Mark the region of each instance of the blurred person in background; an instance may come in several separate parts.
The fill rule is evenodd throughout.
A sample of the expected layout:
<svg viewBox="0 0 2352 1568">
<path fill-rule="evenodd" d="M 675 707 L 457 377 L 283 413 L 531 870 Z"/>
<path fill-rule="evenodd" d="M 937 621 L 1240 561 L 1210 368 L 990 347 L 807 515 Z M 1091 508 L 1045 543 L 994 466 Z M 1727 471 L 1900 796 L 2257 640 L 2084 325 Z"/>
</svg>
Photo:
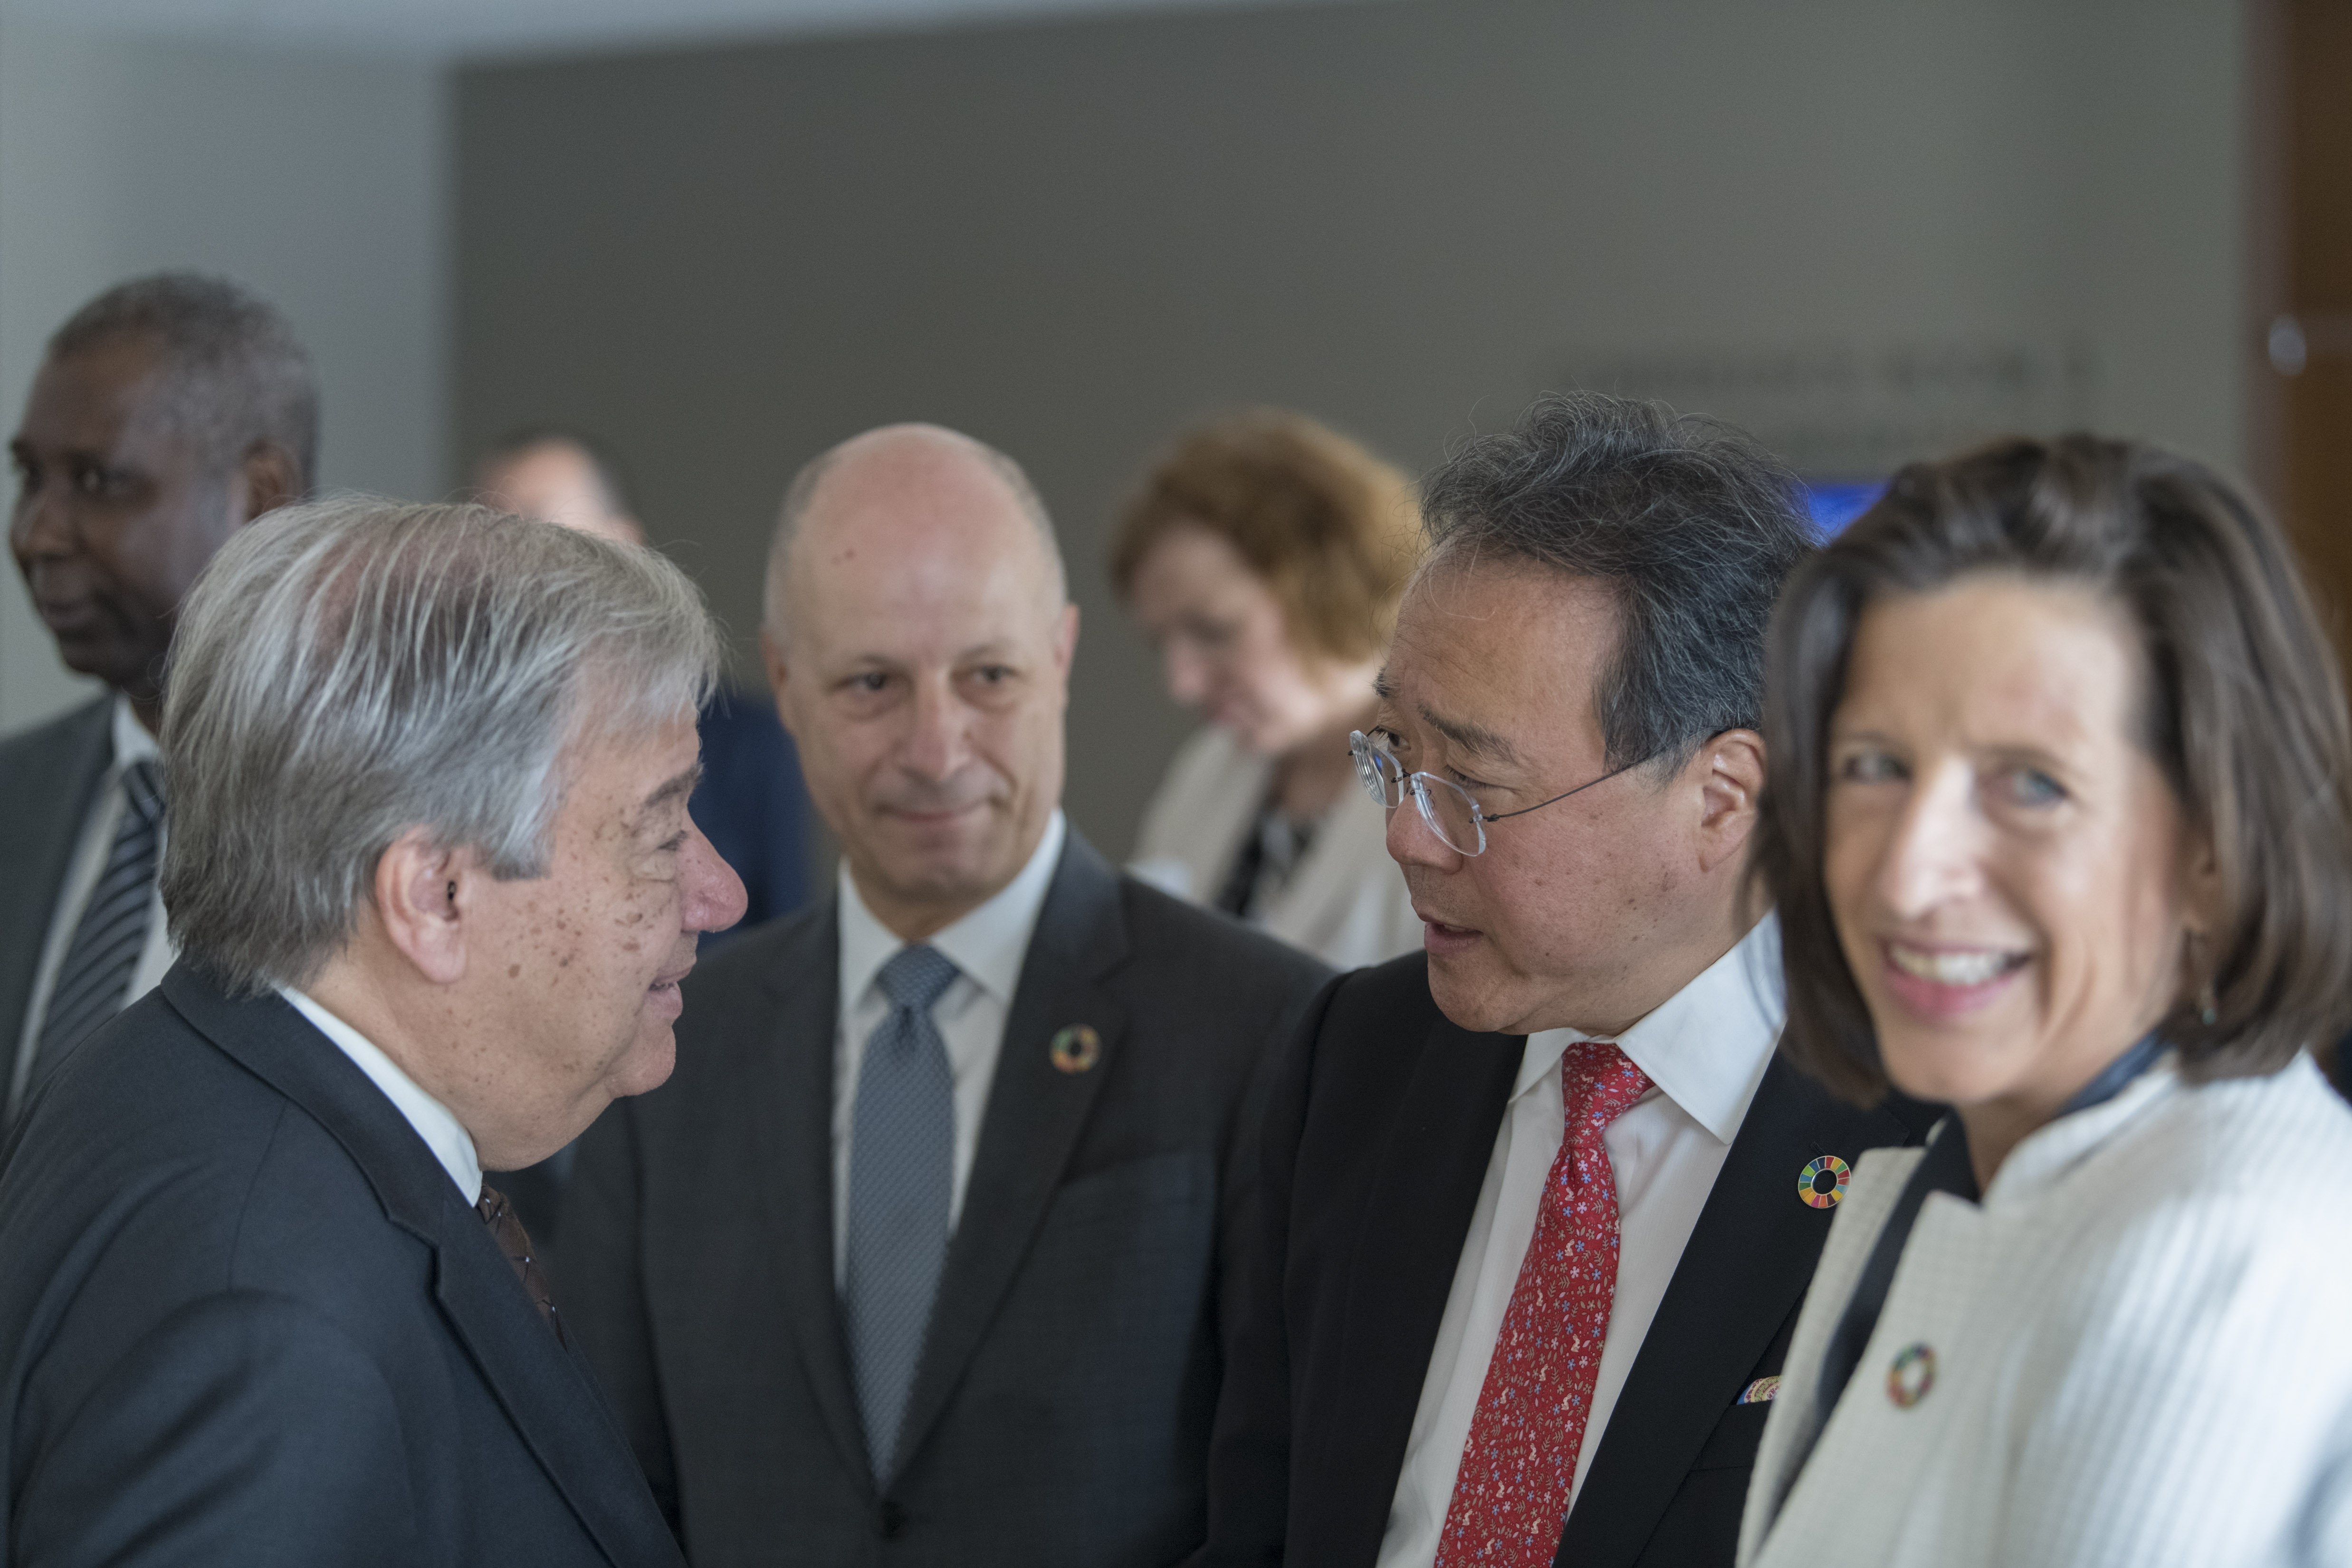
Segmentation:
<svg viewBox="0 0 2352 1568">
<path fill-rule="evenodd" d="M 252 518 L 307 495 L 315 479 L 319 405 L 311 361 L 273 307 L 226 279 L 175 271 L 129 280 L 89 301 L 51 336 L 9 450 L 16 484 L 8 542 L 34 604 L 68 668 L 107 683 L 96 700 L 0 742 L 0 1134 L 84 1037 L 161 979 L 174 953 L 155 887 L 167 816 L 154 741 L 163 700 L 164 660 L 180 601 L 217 549 Z"/>
<path fill-rule="evenodd" d="M 1582 393 L 1538 400 L 1512 429 L 1468 441 L 1423 483 L 1431 548 L 1402 599 L 1373 729 L 1352 741 L 1426 932 L 1425 952 L 1345 976 L 1324 991 L 1270 1077 L 1245 1292 L 1212 1456 L 1210 1564 L 1333 1568 L 1522 1568 L 1547 1563 L 1728 1568 L 1748 1475 L 1796 1315 L 1852 1158 L 1926 1131 L 1916 1106 L 1846 1107 L 1774 1057 L 1781 1023 L 1776 920 L 1748 889 L 1744 867 L 1764 773 L 1762 644 L 1778 585 L 1813 544 L 1792 474 L 1736 429 L 1654 405 Z"/>
<path fill-rule="evenodd" d="M 1202 1541 L 1209 1426 L 1237 1311 L 1247 1085 L 1328 971 L 1307 956 L 1119 876 L 1062 816 L 1067 682 L 1078 629 L 1050 518 L 1011 458 L 938 426 L 898 426 L 861 435 L 813 461 L 790 488 L 772 542 L 763 641 L 772 686 L 843 860 L 834 898 L 720 950 L 693 977 L 676 1082 L 605 1117 L 583 1141 L 564 1210 L 566 1307 L 689 1557 L 701 1568 L 778 1563 L 943 1568 L 1146 1568 L 1172 1563 Z"/>
<path fill-rule="evenodd" d="M 740 914 L 741 888 L 689 820 L 698 702 L 715 676 L 719 639 L 693 584 L 663 557 L 468 506 L 416 506 L 351 496 L 285 510 L 233 538 L 189 595 L 175 641 L 162 748 L 176 798 L 161 880 L 182 956 L 158 988 L 102 1027 L 50 1078 L 0 1173 L 0 1531 L 11 1565 L 669 1565 L 678 1552 L 535 1264 L 530 1237 L 483 1175 L 542 1160 L 619 1097 L 662 1083 L 697 935 Z"/>
<path fill-rule="evenodd" d="M 1159 652 L 1170 696 L 1208 721 L 1181 749 L 1146 813 L 1130 868 L 1170 892 L 1245 920 L 1342 969 L 1374 963 L 1415 950 L 1422 933 L 1402 876 L 1384 850 L 1384 814 L 1356 784 L 1347 735 L 1370 722 L 1372 685 L 1418 546 L 1418 516 L 1409 479 L 1352 441 L 1299 414 L 1261 409 L 1193 429 L 1154 468 L 1123 514 L 1111 553 L 1114 586 Z"/>
<path fill-rule="evenodd" d="M 2076 437 L 2009 442 L 1901 472 L 1886 497 L 1793 578 L 1771 634 L 1769 723 L 1773 747 L 1757 870 L 1782 914 L 1790 1058 L 1855 1103 L 1897 1090 L 1954 1107 L 1926 1149 L 1871 1152 L 1853 1175 L 1801 1318 L 1747 1502 L 1742 1563 L 1959 1568 L 2207 1568 L 2352 1563 L 2352 1119 L 2306 1053 L 2339 1034 L 2352 1007 L 2352 857 L 2345 816 L 2352 752 L 2338 669 L 2277 526 L 2206 468 L 2150 447 Z"/>
</svg>

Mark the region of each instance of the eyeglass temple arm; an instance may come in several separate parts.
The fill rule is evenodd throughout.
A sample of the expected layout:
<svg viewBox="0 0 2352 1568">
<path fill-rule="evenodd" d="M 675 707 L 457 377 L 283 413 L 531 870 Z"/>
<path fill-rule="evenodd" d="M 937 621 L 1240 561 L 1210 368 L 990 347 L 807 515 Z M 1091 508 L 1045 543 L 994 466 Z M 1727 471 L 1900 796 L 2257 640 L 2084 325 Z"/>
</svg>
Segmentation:
<svg viewBox="0 0 2352 1568">
<path fill-rule="evenodd" d="M 1651 759 L 1645 757 L 1625 764 L 1597 778 L 1536 805 L 1502 814 L 1486 814 L 1480 810 L 1480 819 L 1486 822 L 1495 822 L 1530 813 L 1589 789 L 1643 764 Z M 1475 800 L 1471 802 L 1474 811 L 1479 810 Z"/>
</svg>

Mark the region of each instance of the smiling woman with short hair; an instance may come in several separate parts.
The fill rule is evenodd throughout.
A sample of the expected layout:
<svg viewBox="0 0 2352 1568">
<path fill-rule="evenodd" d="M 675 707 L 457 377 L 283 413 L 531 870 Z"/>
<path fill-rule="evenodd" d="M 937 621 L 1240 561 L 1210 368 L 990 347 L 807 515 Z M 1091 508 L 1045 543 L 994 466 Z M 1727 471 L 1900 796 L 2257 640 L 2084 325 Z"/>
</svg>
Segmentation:
<svg viewBox="0 0 2352 1568">
<path fill-rule="evenodd" d="M 1954 1107 L 1927 1150 L 1874 1152 L 1858 1165 L 1801 1318 L 1747 1503 L 1742 1564 L 2178 1564 L 2343 1563 L 2352 1549 L 2352 1121 L 2305 1052 L 2341 1032 L 2352 996 L 2352 861 L 2343 795 L 2352 757 L 2336 667 L 2276 525 L 2204 467 L 2148 447 L 2078 437 L 2011 441 L 1902 473 L 1881 502 L 1791 579 L 1769 646 L 1769 765 L 1756 863 L 1783 921 L 1790 1057 L 1851 1100 L 1895 1090 Z"/>
</svg>

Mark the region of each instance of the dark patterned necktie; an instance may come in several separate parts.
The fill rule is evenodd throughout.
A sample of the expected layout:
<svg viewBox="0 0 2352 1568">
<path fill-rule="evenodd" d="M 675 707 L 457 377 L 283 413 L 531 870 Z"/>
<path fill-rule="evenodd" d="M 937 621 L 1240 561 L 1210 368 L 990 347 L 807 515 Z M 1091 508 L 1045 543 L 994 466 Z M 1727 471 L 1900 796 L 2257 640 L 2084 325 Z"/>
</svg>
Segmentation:
<svg viewBox="0 0 2352 1568">
<path fill-rule="evenodd" d="M 93 888 L 58 970 L 47 1007 L 26 1092 L 26 1102 L 73 1050 L 130 1000 L 126 994 L 149 936 L 163 809 L 159 771 L 152 760 L 128 764 L 121 775 L 124 801 L 108 858 Z"/>
<path fill-rule="evenodd" d="M 528 1233 L 504 1194 L 485 1184 L 481 1189 L 477 1209 L 539 1312 L 554 1331 L 560 1342 L 563 1337 L 545 1271 L 537 1264 Z"/>
<path fill-rule="evenodd" d="M 892 1008 L 868 1037 L 857 1081 L 850 1154 L 845 1316 L 871 1465 L 878 1485 L 890 1480 L 906 1403 L 910 1393 L 948 1247 L 955 1133 L 952 1071 L 931 1008 L 960 973 L 952 962 L 931 947 L 919 944 L 904 948 L 885 965 L 877 978 Z"/>
</svg>

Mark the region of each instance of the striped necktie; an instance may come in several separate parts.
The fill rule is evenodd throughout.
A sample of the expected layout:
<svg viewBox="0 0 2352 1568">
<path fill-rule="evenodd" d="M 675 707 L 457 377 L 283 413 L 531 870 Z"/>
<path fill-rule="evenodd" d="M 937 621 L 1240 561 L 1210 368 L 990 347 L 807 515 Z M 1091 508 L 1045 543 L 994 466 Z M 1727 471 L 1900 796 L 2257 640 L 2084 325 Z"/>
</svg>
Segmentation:
<svg viewBox="0 0 2352 1568">
<path fill-rule="evenodd" d="M 949 1242 L 955 1131 L 952 1069 L 931 1009 L 960 973 L 952 962 L 928 944 L 906 946 L 885 965 L 877 979 L 892 1006 L 867 1040 L 856 1089 L 850 1155 L 845 1307 L 850 1350 L 875 1479 L 886 1487 L 894 1472 L 900 1426 L 921 1352 Z"/>
<path fill-rule="evenodd" d="M 163 813 L 159 771 L 152 760 L 130 763 L 121 773 L 124 800 L 109 856 L 77 925 L 52 988 L 21 1104 L 29 1104 L 35 1093 L 71 1052 L 131 1000 L 126 994 L 148 938 Z"/>
</svg>

